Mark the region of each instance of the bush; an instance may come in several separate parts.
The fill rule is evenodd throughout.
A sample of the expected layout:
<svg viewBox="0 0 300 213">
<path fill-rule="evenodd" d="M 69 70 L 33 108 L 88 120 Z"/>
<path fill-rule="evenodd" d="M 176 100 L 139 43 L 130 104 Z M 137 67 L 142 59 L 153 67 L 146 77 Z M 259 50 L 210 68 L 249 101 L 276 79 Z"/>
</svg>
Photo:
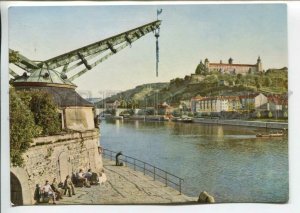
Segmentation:
<svg viewBox="0 0 300 213">
<path fill-rule="evenodd" d="M 257 118 L 261 118 L 261 113 L 259 112 L 257 112 L 256 116 Z"/>
<path fill-rule="evenodd" d="M 15 91 L 14 89 L 10 89 L 10 152 L 11 164 L 14 166 L 23 166 L 23 161 L 22 154 L 29 148 L 33 138 L 40 135 L 44 135 L 55 134 L 61 131 L 61 123 L 59 117 L 58 110 L 55 104 L 51 95 L 45 92 L 39 91 Z"/>
<path fill-rule="evenodd" d="M 40 132 L 40 128 L 36 126 L 34 120 L 34 116 L 28 106 L 30 100 L 28 96 L 25 96 L 21 99 L 19 95 L 15 91 L 14 89 L 10 89 L 10 98 L 9 103 L 10 109 L 9 107 L 10 113 L 10 158 L 12 166 L 22 166 L 23 162 L 22 154 L 28 149 L 33 138 L 37 136 Z"/>
<path fill-rule="evenodd" d="M 36 90 L 32 91 L 24 91 L 20 92 L 22 95 L 29 96 L 30 100 L 29 107 L 33 113 L 34 114 L 35 124 L 41 127 L 42 129 L 42 135 L 50 135 L 59 133 L 61 130 L 61 122 L 59 118 L 59 116 L 58 109 L 53 100 L 53 98 L 51 94 L 41 91 Z"/>
</svg>

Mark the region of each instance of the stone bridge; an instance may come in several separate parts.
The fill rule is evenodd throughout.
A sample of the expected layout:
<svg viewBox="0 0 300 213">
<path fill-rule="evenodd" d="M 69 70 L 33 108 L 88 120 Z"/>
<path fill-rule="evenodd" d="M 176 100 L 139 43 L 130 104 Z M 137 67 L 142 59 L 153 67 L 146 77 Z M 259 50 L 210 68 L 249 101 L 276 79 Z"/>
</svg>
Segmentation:
<svg viewBox="0 0 300 213">
<path fill-rule="evenodd" d="M 126 111 L 130 109 L 122 108 L 117 108 L 116 111 L 116 116 L 119 116 L 121 113 Z M 96 110 L 96 114 L 99 115 L 107 109 L 105 108 L 97 108 Z M 140 109 L 133 109 L 135 110 L 135 114 L 137 114 Z"/>
</svg>

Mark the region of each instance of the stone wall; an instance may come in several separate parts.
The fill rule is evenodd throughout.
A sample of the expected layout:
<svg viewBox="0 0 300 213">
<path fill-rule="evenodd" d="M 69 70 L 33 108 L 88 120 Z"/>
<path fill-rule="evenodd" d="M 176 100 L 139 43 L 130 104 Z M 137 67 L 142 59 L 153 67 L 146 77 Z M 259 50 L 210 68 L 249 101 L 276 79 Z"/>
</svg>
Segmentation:
<svg viewBox="0 0 300 213">
<path fill-rule="evenodd" d="M 86 171 L 90 168 L 97 173 L 103 168 L 101 155 L 98 154 L 99 138 L 99 132 L 98 128 L 93 130 L 85 131 L 45 137 L 36 138 L 27 152 L 23 156 L 25 162 L 24 167 L 12 167 L 11 172 L 21 183 L 23 198 L 23 204 L 34 204 L 34 193 L 36 185 L 37 184 L 43 185 L 47 179 L 51 183 L 55 176 L 59 182 L 64 180 L 67 175 L 72 175 L 72 173 L 76 173 L 80 168 Z"/>
</svg>

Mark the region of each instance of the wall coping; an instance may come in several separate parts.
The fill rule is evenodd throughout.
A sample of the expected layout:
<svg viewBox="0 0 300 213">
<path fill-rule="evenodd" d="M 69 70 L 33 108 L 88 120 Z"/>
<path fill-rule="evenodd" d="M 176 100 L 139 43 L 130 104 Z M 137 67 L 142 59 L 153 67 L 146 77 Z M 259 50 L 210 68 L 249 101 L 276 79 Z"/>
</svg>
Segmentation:
<svg viewBox="0 0 300 213">
<path fill-rule="evenodd" d="M 72 140 L 80 139 L 84 138 L 85 139 L 92 138 L 90 139 L 98 138 L 99 136 L 99 130 L 98 128 L 94 128 L 96 129 L 81 131 L 74 131 L 70 133 L 69 132 L 67 133 L 62 132 L 61 134 L 45 136 L 38 137 L 34 138 L 32 143 L 29 145 L 32 147 L 42 145 L 46 145 L 55 143 L 64 142 Z"/>
</svg>

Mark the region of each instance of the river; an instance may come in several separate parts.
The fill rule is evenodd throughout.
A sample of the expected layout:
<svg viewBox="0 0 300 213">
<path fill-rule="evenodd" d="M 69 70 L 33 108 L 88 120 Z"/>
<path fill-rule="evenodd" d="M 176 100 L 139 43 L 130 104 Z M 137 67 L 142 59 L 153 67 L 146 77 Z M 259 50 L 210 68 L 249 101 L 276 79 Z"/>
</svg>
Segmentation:
<svg viewBox="0 0 300 213">
<path fill-rule="evenodd" d="M 286 202 L 288 198 L 288 141 L 286 137 L 282 138 L 256 138 L 255 134 L 266 131 L 265 129 L 242 127 L 213 125 L 190 123 L 160 122 L 128 121 L 114 120 L 116 121 L 102 121 L 100 125 L 101 136 L 100 139 L 102 147 L 115 151 L 121 151 L 126 155 L 145 161 L 180 177 L 184 178 L 183 187 L 183 193 L 192 196 L 198 196 L 200 192 L 205 190 L 214 196 L 217 202 Z"/>
</svg>

